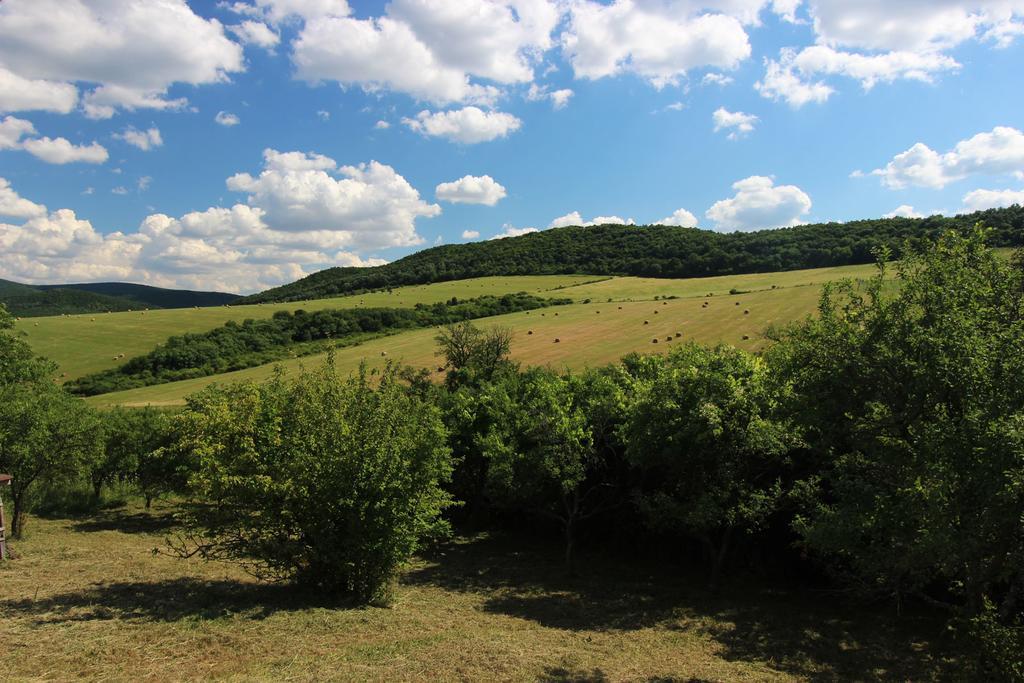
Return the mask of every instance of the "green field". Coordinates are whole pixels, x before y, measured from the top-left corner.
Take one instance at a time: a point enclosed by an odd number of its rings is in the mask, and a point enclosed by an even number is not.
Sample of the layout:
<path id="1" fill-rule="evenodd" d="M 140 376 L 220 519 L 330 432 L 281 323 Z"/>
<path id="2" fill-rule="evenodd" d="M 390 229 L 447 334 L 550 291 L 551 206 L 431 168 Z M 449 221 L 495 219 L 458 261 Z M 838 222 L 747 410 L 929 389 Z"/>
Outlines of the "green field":
<path id="1" fill-rule="evenodd" d="M 540 311 L 515 313 L 479 321 L 479 325 L 501 325 L 513 329 L 512 356 L 523 363 L 576 369 L 613 362 L 630 351 L 665 352 L 682 341 L 724 342 L 755 351 L 766 343 L 761 333 L 770 325 L 788 322 L 812 313 L 820 297 L 820 283 L 829 280 L 829 269 L 778 274 L 774 283 L 769 276 L 760 276 L 759 285 L 766 288 L 740 295 L 721 294 L 741 283 L 746 286 L 752 276 L 717 278 L 718 293 L 712 297 L 694 295 L 707 280 L 667 280 L 622 278 L 560 290 L 578 300 L 592 299 L 590 304 L 576 304 Z M 343 374 L 355 370 L 364 362 L 372 368 L 393 361 L 437 371 L 435 329 L 423 329 L 372 340 L 355 347 L 339 349 L 334 357 Z M 325 355 L 316 355 L 209 377 L 182 381 L 90 397 L 89 402 L 99 406 L 122 405 L 179 405 L 188 395 L 215 381 L 261 380 L 270 376 L 277 364 L 293 372 L 301 365 L 313 367 L 323 362 Z M 831 275 L 838 277 L 869 274 L 870 267 L 836 269 Z M 688 298 L 654 301 L 653 296 L 676 294 Z M 626 300 L 608 302 L 619 291 Z M 635 300 L 647 294 L 647 300 Z"/>

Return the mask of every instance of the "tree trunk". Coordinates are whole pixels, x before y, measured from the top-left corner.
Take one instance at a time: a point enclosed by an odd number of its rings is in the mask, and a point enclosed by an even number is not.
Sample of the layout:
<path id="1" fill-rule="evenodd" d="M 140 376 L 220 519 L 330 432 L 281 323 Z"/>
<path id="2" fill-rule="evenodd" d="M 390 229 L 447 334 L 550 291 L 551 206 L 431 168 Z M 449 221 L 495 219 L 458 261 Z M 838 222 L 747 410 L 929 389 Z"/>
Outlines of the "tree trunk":
<path id="1" fill-rule="evenodd" d="M 102 485 L 102 480 L 93 480 L 92 485 L 93 485 L 94 501 L 98 502 L 100 500 Z"/>
<path id="2" fill-rule="evenodd" d="M 574 519 L 568 518 L 564 525 L 564 532 L 566 544 L 565 551 L 565 567 L 568 576 L 572 577 L 576 576 L 574 552 Z"/>
<path id="3" fill-rule="evenodd" d="M 721 575 L 730 546 L 731 539 L 733 531 L 732 527 L 728 527 L 723 533 L 721 541 L 718 548 L 713 557 L 709 585 L 709 590 L 714 594 L 719 593 Z"/>
<path id="4" fill-rule="evenodd" d="M 24 513 L 22 505 L 22 497 L 17 495 L 12 495 L 12 514 L 10 524 L 11 538 L 20 539 L 22 533 L 24 522 Z"/>
<path id="5" fill-rule="evenodd" d="M 148 510 L 151 508 L 152 499 L 152 495 L 148 493 L 144 493 L 145 501 L 145 509 Z"/>

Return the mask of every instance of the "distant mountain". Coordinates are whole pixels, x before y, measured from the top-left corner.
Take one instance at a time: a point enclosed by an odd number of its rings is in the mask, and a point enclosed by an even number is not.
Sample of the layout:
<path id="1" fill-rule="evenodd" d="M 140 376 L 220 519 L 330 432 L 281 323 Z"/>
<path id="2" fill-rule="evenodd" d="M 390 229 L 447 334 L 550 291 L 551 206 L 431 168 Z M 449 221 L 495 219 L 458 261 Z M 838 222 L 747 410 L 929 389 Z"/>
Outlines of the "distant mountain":
<path id="1" fill-rule="evenodd" d="M 627 275 L 653 277 L 698 277 L 870 263 L 878 246 L 887 246 L 897 256 L 905 243 L 936 237 L 946 230 L 968 228 L 978 222 L 991 229 L 990 244 L 997 247 L 1024 246 L 1024 207 L 1014 206 L 952 217 L 936 216 L 921 219 L 895 218 L 812 224 L 783 229 L 728 233 L 661 225 L 643 226 L 608 225 L 552 229 L 512 238 L 430 248 L 385 265 L 371 268 L 333 268 L 315 273 L 297 281 L 244 298 L 239 303 L 306 300 L 370 290 L 484 276 L 559 274 Z"/>
<path id="2" fill-rule="evenodd" d="M 29 285 L 0 279 L 0 300 L 14 316 L 24 317 L 116 311 L 143 308 L 179 308 L 213 306 L 231 303 L 238 299 L 238 295 L 223 293 L 168 289 L 128 283 L 100 283 L 53 285 Z"/>

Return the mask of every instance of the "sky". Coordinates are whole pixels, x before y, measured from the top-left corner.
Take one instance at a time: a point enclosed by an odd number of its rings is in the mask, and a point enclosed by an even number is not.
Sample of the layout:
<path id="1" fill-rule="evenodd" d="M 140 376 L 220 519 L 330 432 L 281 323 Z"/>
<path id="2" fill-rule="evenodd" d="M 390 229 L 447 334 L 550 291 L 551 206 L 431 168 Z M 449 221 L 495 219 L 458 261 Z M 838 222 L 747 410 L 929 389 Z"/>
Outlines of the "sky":
<path id="1" fill-rule="evenodd" d="M 330 266 L 377 265 L 433 245 L 492 239 L 553 227 L 611 222 L 692 226 L 726 232 L 895 215 L 951 214 L 1024 202 L 1024 0 L 390 0 L 0 0 L 0 278 L 32 283 L 115 281 L 247 293 L 289 282 Z"/>

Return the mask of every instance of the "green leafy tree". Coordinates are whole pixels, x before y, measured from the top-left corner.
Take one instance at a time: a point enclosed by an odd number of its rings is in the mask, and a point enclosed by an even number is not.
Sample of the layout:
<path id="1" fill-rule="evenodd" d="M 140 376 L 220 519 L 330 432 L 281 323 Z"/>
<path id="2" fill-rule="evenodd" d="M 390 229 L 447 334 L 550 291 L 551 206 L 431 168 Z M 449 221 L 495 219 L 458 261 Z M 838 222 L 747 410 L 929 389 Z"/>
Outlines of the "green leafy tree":
<path id="1" fill-rule="evenodd" d="M 322 370 L 305 373 L 292 382 L 279 375 L 263 385 L 243 384 L 212 388 L 190 398 L 187 410 L 177 420 L 178 448 L 198 462 L 190 483 L 195 499 L 184 518 L 187 531 L 177 544 L 180 552 L 215 559 L 237 560 L 262 578 L 291 580 L 332 593 L 346 594 L 363 603 L 386 600 L 389 582 L 399 567 L 427 537 L 447 531 L 440 512 L 452 502 L 441 486 L 452 470 L 444 431 L 437 408 L 409 394 L 397 381 L 394 367 L 385 370 L 375 388 L 364 371 L 346 380 L 338 377 L 331 360 Z"/>
<path id="2" fill-rule="evenodd" d="M 710 588 L 717 591 L 722 570 L 738 533 L 752 533 L 764 528 L 769 516 L 778 508 L 783 492 L 781 478 L 790 449 L 795 445 L 789 426 L 773 417 L 776 401 L 763 360 L 727 345 L 711 348 L 689 344 L 675 348 L 666 359 L 653 359 L 643 366 L 622 432 L 630 461 L 644 472 L 646 480 L 637 498 L 642 514 L 652 528 L 686 534 L 703 545 L 710 562 Z"/>
<path id="3" fill-rule="evenodd" d="M 982 229 L 965 234 L 948 233 L 930 247 L 910 254 L 898 264 L 899 277 L 895 286 L 886 285 L 883 272 L 867 283 L 844 283 L 824 291 L 818 317 L 780 332 L 772 359 L 784 381 L 794 385 L 790 411 L 807 435 L 809 450 L 800 492 L 804 510 L 795 523 L 804 544 L 866 590 L 958 602 L 976 615 L 990 599 L 1008 624 L 1020 610 L 1024 586 L 1024 312 L 1024 277 L 1021 270 L 988 249 Z"/>
<path id="4" fill-rule="evenodd" d="M 565 568 L 568 573 L 574 574 L 577 531 L 580 523 L 607 509 L 614 499 L 604 451 L 595 439 L 595 430 L 602 431 L 609 406 L 615 403 L 616 386 L 594 375 L 585 377 L 561 376 L 547 369 L 533 368 L 521 374 L 511 374 L 487 387 L 482 400 L 490 417 L 487 431 L 480 436 L 480 447 L 488 461 L 487 482 L 491 498 L 499 504 L 528 510 L 559 523 L 565 542 Z"/>
<path id="5" fill-rule="evenodd" d="M 92 410 L 57 387 L 50 378 L 55 368 L 53 364 L 34 356 L 26 343 L 9 332 L 13 321 L 0 305 L 0 470 L 13 476 L 11 487 L 12 510 L 11 535 L 16 538 L 22 534 L 26 516 L 34 502 L 40 484 L 57 484 L 83 475 L 102 448 L 102 435 L 99 421 Z"/>
<path id="6" fill-rule="evenodd" d="M 444 357 L 449 371 L 446 378 L 446 385 L 452 389 L 466 385 L 475 386 L 491 380 L 500 372 L 515 367 L 509 358 L 511 348 L 512 334 L 510 329 L 496 326 L 487 330 L 479 329 L 469 320 L 446 326 L 435 338 L 438 345 L 438 355 Z"/>

